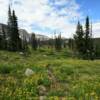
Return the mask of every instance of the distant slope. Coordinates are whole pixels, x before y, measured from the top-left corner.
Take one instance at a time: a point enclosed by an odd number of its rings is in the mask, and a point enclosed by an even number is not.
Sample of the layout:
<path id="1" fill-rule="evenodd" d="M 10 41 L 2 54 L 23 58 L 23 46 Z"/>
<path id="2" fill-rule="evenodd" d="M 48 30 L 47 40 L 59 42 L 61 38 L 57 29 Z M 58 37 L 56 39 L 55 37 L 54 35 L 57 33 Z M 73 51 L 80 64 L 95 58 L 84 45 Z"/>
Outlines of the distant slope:
<path id="1" fill-rule="evenodd" d="M 28 33 L 25 29 L 19 29 L 20 38 L 23 39 L 27 39 L 25 40 L 29 41 L 32 33 Z M 44 35 L 38 34 L 36 34 L 36 38 L 40 40 L 40 41 L 44 40 L 48 40 L 49 38 L 49 37 Z M 8 26 L 5 24 L 0 23 L 0 33 L 2 33 L 2 27 L 4 27 L 6 34 L 8 29 Z M 34 32 L 34 34 L 35 34 L 35 33 Z"/>
<path id="2" fill-rule="evenodd" d="M 32 33 L 28 33 L 25 29 L 19 29 L 19 33 L 21 38 L 24 39 L 26 38 L 27 40 L 28 42 L 30 38 Z M 43 41 L 48 40 L 51 39 L 47 36 L 39 34 L 36 34 L 36 38 L 40 40 L 41 41 L 45 40 Z M 0 23 L 0 33 L 2 33 L 2 25 L 4 27 L 6 34 L 7 32 L 8 26 L 5 24 Z M 94 38 L 94 43 L 98 46 L 100 46 L 100 38 Z M 62 39 L 68 42 L 68 39 L 64 38 Z M 35 34 L 34 31 L 33 33 Z"/>
<path id="3" fill-rule="evenodd" d="M 100 46 L 100 38 L 94 38 L 94 43 L 98 46 Z"/>
<path id="4" fill-rule="evenodd" d="M 36 38 L 42 40 L 49 40 L 49 37 L 44 35 L 36 34 Z"/>

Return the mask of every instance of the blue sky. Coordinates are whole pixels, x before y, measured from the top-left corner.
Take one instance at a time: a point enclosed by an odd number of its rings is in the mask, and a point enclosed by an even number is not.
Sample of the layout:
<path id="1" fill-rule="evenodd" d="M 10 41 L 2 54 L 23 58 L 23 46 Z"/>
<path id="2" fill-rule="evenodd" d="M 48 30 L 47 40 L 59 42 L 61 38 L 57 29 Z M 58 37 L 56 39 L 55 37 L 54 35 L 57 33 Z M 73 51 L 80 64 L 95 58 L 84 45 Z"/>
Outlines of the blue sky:
<path id="1" fill-rule="evenodd" d="M 100 37 L 100 13 L 98 13 L 100 10 L 99 3 L 100 5 L 100 0 L 0 0 L 0 8 L 2 8 L 2 10 L 0 12 L 0 23 L 7 23 L 7 17 L 8 5 L 11 4 L 12 9 L 15 9 L 16 13 L 16 14 L 18 17 L 19 27 L 23 29 L 25 29 L 30 33 L 35 32 L 33 33 L 46 35 L 48 36 L 52 36 L 55 32 L 58 33 L 62 32 L 62 36 L 67 37 L 72 37 L 73 35 L 73 33 L 75 33 L 77 21 L 80 20 L 84 26 L 85 21 L 85 17 L 88 15 L 89 15 L 91 20 L 93 24 L 93 36 L 98 37 Z"/>
<path id="2" fill-rule="evenodd" d="M 78 0 L 76 1 L 80 6 L 80 11 L 81 11 L 85 14 L 83 15 L 88 15 L 93 19 L 91 20 L 96 21 L 100 20 L 100 12 L 99 14 L 100 8 L 100 0 Z"/>

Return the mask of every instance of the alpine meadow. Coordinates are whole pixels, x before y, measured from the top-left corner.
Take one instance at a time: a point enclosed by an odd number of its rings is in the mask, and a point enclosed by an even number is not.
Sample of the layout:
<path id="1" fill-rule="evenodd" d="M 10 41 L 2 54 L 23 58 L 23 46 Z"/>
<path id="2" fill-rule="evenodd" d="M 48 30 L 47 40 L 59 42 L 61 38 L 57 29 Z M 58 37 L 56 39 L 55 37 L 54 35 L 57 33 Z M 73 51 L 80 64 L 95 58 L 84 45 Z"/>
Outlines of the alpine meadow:
<path id="1" fill-rule="evenodd" d="M 98 0 L 93 1 L 89 0 L 85 0 L 81 1 L 82 0 L 0 0 L 0 9 L 1 7 L 0 14 L 0 100 L 100 100 L 100 12 L 99 14 L 100 8 L 100 1 Z"/>

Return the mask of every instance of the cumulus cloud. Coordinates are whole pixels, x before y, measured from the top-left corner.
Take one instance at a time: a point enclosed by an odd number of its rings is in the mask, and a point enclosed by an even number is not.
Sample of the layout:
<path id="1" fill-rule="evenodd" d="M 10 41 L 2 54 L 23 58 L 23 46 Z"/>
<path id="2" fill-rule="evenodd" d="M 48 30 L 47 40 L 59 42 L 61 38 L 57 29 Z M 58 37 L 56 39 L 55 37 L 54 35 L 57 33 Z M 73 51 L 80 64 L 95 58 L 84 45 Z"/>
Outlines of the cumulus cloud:
<path id="1" fill-rule="evenodd" d="M 55 32 L 57 31 L 58 33 L 61 32 L 62 32 L 62 35 L 66 37 L 70 37 L 73 35 L 71 34 L 75 32 L 76 24 L 77 20 L 79 19 L 83 19 L 83 13 L 79 11 L 80 9 L 80 5 L 75 2 L 77 1 L 73 0 L 0 0 L 0 8 L 2 8 L 2 10 L 0 12 L 0 22 L 2 22 L 6 23 L 7 21 L 7 11 L 9 3 L 11 4 L 12 8 L 16 10 L 16 13 L 18 17 L 19 25 L 20 28 L 24 28 L 25 29 L 29 32 L 34 32 L 39 34 L 40 33 L 46 35 L 51 35 Z"/>
<path id="2" fill-rule="evenodd" d="M 100 21 L 96 22 L 93 24 L 93 37 L 100 37 Z"/>

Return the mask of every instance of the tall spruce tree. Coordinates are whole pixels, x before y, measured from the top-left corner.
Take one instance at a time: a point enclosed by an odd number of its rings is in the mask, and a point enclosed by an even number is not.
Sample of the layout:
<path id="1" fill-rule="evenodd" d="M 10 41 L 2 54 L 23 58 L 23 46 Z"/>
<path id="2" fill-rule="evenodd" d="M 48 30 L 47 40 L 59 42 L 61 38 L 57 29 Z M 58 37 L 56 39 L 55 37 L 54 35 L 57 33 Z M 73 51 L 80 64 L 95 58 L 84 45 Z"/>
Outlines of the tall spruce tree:
<path id="1" fill-rule="evenodd" d="M 89 17 L 87 15 L 85 27 L 86 28 L 85 33 L 85 53 L 88 55 L 90 47 L 90 28 L 89 21 Z"/>
<path id="2" fill-rule="evenodd" d="M 2 49 L 2 33 L 0 31 L 0 49 Z"/>
<path id="3" fill-rule="evenodd" d="M 37 50 L 38 44 L 37 45 L 37 40 L 35 34 L 32 34 L 31 36 L 31 40 L 32 48 L 35 50 Z"/>
<path id="4" fill-rule="evenodd" d="M 2 46 L 3 50 L 7 50 L 7 40 L 6 33 L 3 25 L 2 27 Z"/>
<path id="5" fill-rule="evenodd" d="M 11 40 L 12 28 L 12 15 L 10 6 L 9 4 L 8 13 L 8 26 L 7 39 L 7 49 L 10 50 L 11 50 Z"/>
<path id="6" fill-rule="evenodd" d="M 55 48 L 58 52 L 59 51 L 62 49 L 62 41 L 61 34 L 59 34 L 58 37 L 55 37 Z"/>
<path id="7" fill-rule="evenodd" d="M 84 53 L 84 34 L 82 26 L 78 20 L 78 22 L 76 31 L 76 35 L 75 33 L 74 37 L 76 48 L 76 49 L 80 55 L 83 55 Z"/>
<path id="8" fill-rule="evenodd" d="M 19 51 L 21 48 L 21 40 L 19 36 L 18 26 L 17 17 L 15 14 L 15 13 L 14 9 L 12 13 L 11 14 L 11 9 L 9 5 L 8 16 L 8 49 L 12 51 Z"/>
<path id="9" fill-rule="evenodd" d="M 90 29 L 89 17 L 87 15 L 86 19 L 86 23 L 85 28 L 86 28 L 85 33 L 85 48 L 84 49 L 86 54 L 86 58 L 89 59 L 93 59 L 94 52 L 93 48 L 94 50 L 93 44 L 92 31 L 91 32 L 92 28 L 92 26 Z"/>
<path id="10" fill-rule="evenodd" d="M 25 35 L 23 42 L 23 51 L 24 53 L 28 53 L 28 48 L 29 50 L 28 46 L 28 43 Z"/>
<path id="11" fill-rule="evenodd" d="M 23 52 L 26 52 L 28 48 L 28 43 L 25 35 L 23 34 L 22 33 L 22 38 L 21 47 Z"/>
<path id="12" fill-rule="evenodd" d="M 67 43 L 69 48 L 72 50 L 74 49 L 74 39 L 70 38 L 68 41 L 68 43 Z"/>
<path id="13" fill-rule="evenodd" d="M 6 48 L 5 49 L 6 44 L 5 43 L 6 40 L 5 35 L 4 26 L 2 24 L 0 35 L 0 49 L 5 50 Z"/>
<path id="14" fill-rule="evenodd" d="M 11 34 L 12 32 L 11 36 L 12 44 L 12 49 L 13 51 L 17 51 L 20 50 L 21 46 L 21 41 L 19 37 L 18 24 L 17 20 L 17 16 L 15 15 L 15 11 L 13 9 L 12 20 L 12 30 Z"/>
<path id="15" fill-rule="evenodd" d="M 94 41 L 92 33 L 92 24 L 91 22 L 90 34 L 90 59 L 93 60 L 94 60 L 96 51 L 94 47 Z"/>
<path id="16" fill-rule="evenodd" d="M 11 12 L 10 4 L 8 9 L 8 29 L 10 29 L 12 25 L 12 13 Z M 10 30 L 9 31 L 10 31 Z"/>

